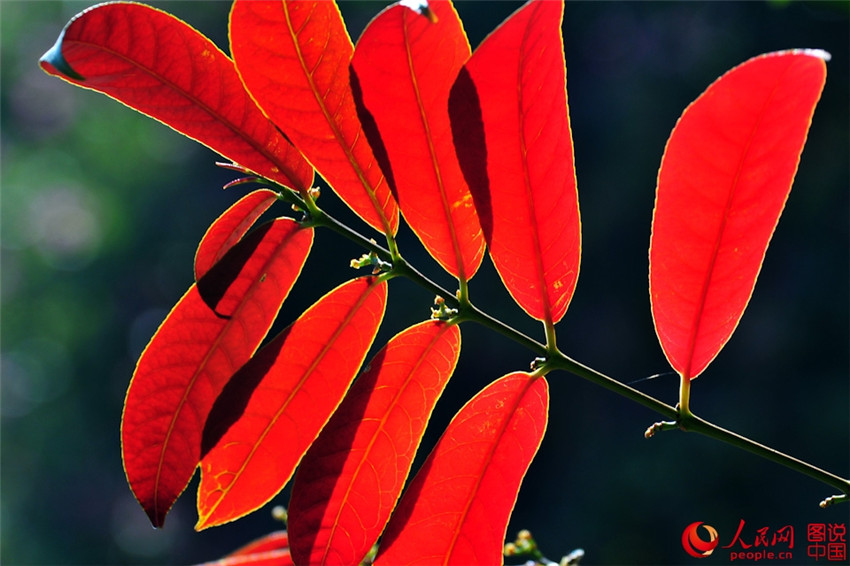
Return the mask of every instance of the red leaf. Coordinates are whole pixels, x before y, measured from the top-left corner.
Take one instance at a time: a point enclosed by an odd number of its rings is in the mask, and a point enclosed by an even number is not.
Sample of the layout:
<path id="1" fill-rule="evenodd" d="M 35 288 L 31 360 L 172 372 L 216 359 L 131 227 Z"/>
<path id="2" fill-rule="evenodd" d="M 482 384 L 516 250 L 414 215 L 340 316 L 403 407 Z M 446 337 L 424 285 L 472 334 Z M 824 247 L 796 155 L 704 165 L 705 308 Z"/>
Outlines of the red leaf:
<path id="1" fill-rule="evenodd" d="M 546 428 L 548 408 L 548 385 L 545 379 L 518 372 L 498 379 L 479 393 L 459 411 L 403 496 L 385 532 L 375 564 L 397 565 L 404 564 L 501 564 L 505 533 L 521 482 L 539 446 Z"/>
<path id="2" fill-rule="evenodd" d="M 141 4 L 117 2 L 99 5 L 83 12 L 70 21 L 51 50 L 40 59 L 41 66 L 46 72 L 79 86 L 101 92 L 165 124 L 259 174 L 301 191 L 312 185 L 313 171 L 297 150 L 282 136 L 262 113 L 245 90 L 231 60 L 208 39 L 185 23 L 169 14 Z"/>
<path id="3" fill-rule="evenodd" d="M 221 215 L 208 229 L 200 243 L 195 256 L 195 280 L 200 280 L 225 254 L 235 243 L 239 241 L 255 222 L 277 199 L 277 193 L 267 189 L 260 189 L 246 195 Z"/>
<path id="4" fill-rule="evenodd" d="M 272 532 L 251 542 L 228 555 L 230 557 L 249 555 L 265 552 L 281 550 L 289 548 L 289 538 L 286 530 L 282 530 Z"/>
<path id="5" fill-rule="evenodd" d="M 285 133 L 319 171 L 339 196 L 364 220 L 379 231 L 394 234 L 398 226 L 398 209 L 362 130 L 350 88 L 348 67 L 353 53 L 353 47 L 336 4 L 328 1 L 272 1 L 238 0 L 233 5 L 230 20 L 231 52 L 244 83 L 264 111 Z"/>
<path id="6" fill-rule="evenodd" d="M 204 563 L 196 566 L 290 566 L 294 564 L 290 554 L 287 531 L 283 530 L 270 533 L 248 544 L 219 560 Z"/>
<path id="7" fill-rule="evenodd" d="M 198 566 L 295 566 L 288 549 L 279 549 L 248 554 L 232 555 L 218 560 L 197 565 Z"/>
<path id="8" fill-rule="evenodd" d="M 580 250 L 580 226 L 571 134 L 568 113 L 561 23 L 563 12 L 563 2 L 531 1 L 512 15 L 478 47 L 460 73 L 451 93 L 450 110 L 455 144 L 463 171 L 469 183 L 492 259 L 506 287 L 518 304 L 533 318 L 554 323 L 562 318 L 573 295 L 579 270 Z"/>
<path id="9" fill-rule="evenodd" d="M 373 276 L 349 281 L 323 297 L 267 345 L 233 377 L 211 412 L 204 432 L 201 482 L 198 491 L 199 530 L 234 520 L 258 508 L 270 500 L 287 482 L 304 454 L 340 403 L 371 345 L 383 316 L 386 299 L 386 283 Z"/>
<path id="10" fill-rule="evenodd" d="M 236 370 L 250 358 L 269 329 L 282 303 L 298 276 L 312 245 L 312 230 L 302 229 L 292 220 L 282 218 L 265 225 L 242 240 L 181 298 L 153 337 L 140 358 L 127 393 L 122 422 L 122 448 L 125 470 L 132 490 L 155 526 L 161 526 L 168 511 L 188 483 L 200 459 L 202 432 L 207 415 L 220 391 Z"/>
<path id="11" fill-rule="evenodd" d="M 413 10 L 398 4 L 386 10 L 370 23 L 358 41 L 352 63 L 352 80 L 359 84 L 363 104 L 374 119 L 378 131 L 369 138 L 373 145 L 379 144 L 389 160 L 383 168 L 406 220 L 431 255 L 451 274 L 463 280 L 471 279 L 480 265 L 484 251 L 484 239 L 469 189 L 463 177 L 452 142 L 448 108 L 449 91 L 459 70 L 470 54 L 468 41 L 451 2 L 440 0 L 429 2 L 429 10 L 438 21 L 433 23 Z"/>
<path id="12" fill-rule="evenodd" d="M 430 320 L 412 327 L 394 337 L 370 363 L 367 371 L 359 377 L 339 408 L 305 457 L 295 477 L 289 511 L 289 524 L 293 556 L 296 562 L 306 564 L 358 564 L 378 539 L 401 492 L 431 413 L 456 365 L 460 350 L 460 332 L 458 327 Z"/>
<path id="13" fill-rule="evenodd" d="M 736 327 L 751 296 L 769 242 L 790 191 L 816 103 L 826 80 L 825 53 L 816 51 L 788 51 L 756 57 L 729 71 L 714 83 L 684 111 L 668 141 L 659 174 L 650 251 L 650 292 L 654 323 L 663 349 L 673 368 L 687 380 L 698 376 L 725 345 Z"/>

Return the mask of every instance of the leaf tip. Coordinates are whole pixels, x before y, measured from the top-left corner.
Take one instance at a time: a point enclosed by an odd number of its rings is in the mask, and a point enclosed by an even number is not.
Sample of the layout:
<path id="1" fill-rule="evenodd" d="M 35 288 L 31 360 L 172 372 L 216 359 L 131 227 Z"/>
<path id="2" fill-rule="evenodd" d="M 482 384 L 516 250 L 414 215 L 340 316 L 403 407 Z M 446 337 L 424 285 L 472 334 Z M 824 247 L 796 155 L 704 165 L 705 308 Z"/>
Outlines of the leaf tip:
<path id="1" fill-rule="evenodd" d="M 425 17 L 430 23 L 434 24 L 438 22 L 438 18 L 434 12 L 430 8 L 427 0 L 401 0 L 399 4 L 412 10 Z"/>
<path id="2" fill-rule="evenodd" d="M 164 526 L 165 517 L 168 511 L 167 509 L 164 513 L 159 511 L 155 508 L 148 508 L 143 506 L 145 512 L 150 522 L 152 527 L 156 530 L 162 529 Z"/>
<path id="3" fill-rule="evenodd" d="M 224 518 L 217 516 L 215 512 L 218 506 L 217 502 L 213 504 L 201 501 L 201 495 L 199 490 L 197 505 L 198 519 L 193 528 L 196 532 L 200 532 L 212 527 L 218 526 L 236 519 L 236 517 Z"/>
<path id="4" fill-rule="evenodd" d="M 828 51 L 821 49 L 801 49 L 797 51 L 804 55 L 822 59 L 823 61 L 828 62 L 831 60 L 832 56 Z"/>
<path id="5" fill-rule="evenodd" d="M 63 30 L 56 42 L 39 60 L 40 67 L 49 74 L 54 75 L 61 75 L 79 81 L 85 81 L 85 77 L 76 72 L 65 59 L 62 53 L 62 46 L 65 34 L 65 30 Z"/>

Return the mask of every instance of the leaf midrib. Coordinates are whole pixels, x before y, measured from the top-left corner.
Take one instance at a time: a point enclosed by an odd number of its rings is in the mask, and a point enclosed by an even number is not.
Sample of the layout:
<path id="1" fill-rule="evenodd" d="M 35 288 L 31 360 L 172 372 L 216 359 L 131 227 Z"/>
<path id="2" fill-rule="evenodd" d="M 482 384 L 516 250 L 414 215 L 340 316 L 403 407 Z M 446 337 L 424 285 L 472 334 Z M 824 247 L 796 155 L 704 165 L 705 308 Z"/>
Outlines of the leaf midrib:
<path id="1" fill-rule="evenodd" d="M 103 45 L 79 39 L 65 40 L 70 47 L 75 45 L 95 50 L 116 58 L 143 72 L 188 101 L 193 105 L 212 117 L 214 121 L 223 125 L 251 148 L 281 171 L 289 179 L 294 183 L 300 177 L 292 169 L 280 161 L 267 150 L 267 145 L 261 145 L 258 140 L 250 136 L 240 127 L 197 97 L 176 85 L 173 81 L 167 79 L 152 68 L 144 66 L 129 55 L 125 55 Z M 211 149 L 216 153 L 220 153 L 218 149 L 156 117 L 146 111 L 133 107 L 133 109 L 173 129 L 179 133 Z M 214 51 L 233 65 L 233 72 L 238 74 L 233 61 L 214 44 L 210 42 L 207 48 Z M 271 135 L 279 137 L 278 144 L 286 146 L 292 151 L 299 151 L 276 131 Z M 74 81 L 85 89 L 99 90 L 86 85 L 85 81 Z M 245 92 L 246 103 L 253 103 L 251 97 Z M 110 90 L 125 90 L 120 87 L 109 85 Z M 302 192 L 306 187 L 299 186 L 295 188 Z M 201 35 L 202 41 L 207 39 Z M 266 117 L 266 121 L 272 124 Z"/>
<path id="2" fill-rule="evenodd" d="M 279 409 L 271 419 L 251 448 L 238 470 L 231 472 L 233 477 L 228 486 L 220 489 L 221 495 L 208 511 L 199 517 L 198 525 L 204 524 L 211 517 L 241 476 L 256 452 L 296 395 L 300 393 L 305 383 L 335 343 L 345 328 L 358 313 L 363 305 L 375 290 L 383 283 L 379 280 L 375 279 L 349 310 L 334 332 L 311 363 L 304 371 L 297 384 L 296 383 Z M 362 356 L 364 359 L 367 352 L 363 352 Z M 310 309 L 303 314 L 308 315 Z M 296 322 L 289 328 L 294 328 Z"/>
<path id="3" fill-rule="evenodd" d="M 353 153 L 353 144 L 351 147 L 346 143 L 338 126 L 330 112 L 313 78 L 313 73 L 308 68 L 291 18 L 287 0 L 282 0 L 281 3 L 286 25 L 293 43 L 294 49 L 299 63 L 321 112 L 335 139 L 355 173 L 372 206 L 373 210 L 380 220 L 384 233 L 388 235 L 393 233 L 390 221 L 387 217 L 382 206 L 378 201 L 376 193 L 377 187 L 371 186 Z M 342 99 L 341 106 L 351 95 L 350 91 Z M 331 37 L 327 34 L 323 54 Z M 353 53 L 353 47 L 346 31 L 346 37 Z M 363 131 L 358 122 L 358 136 Z M 309 17 L 304 20 L 304 26 L 308 25 Z M 385 179 L 382 175 L 378 186 Z M 335 5 L 333 9 L 339 9 Z"/>
<path id="4" fill-rule="evenodd" d="M 337 528 L 341 526 L 340 518 L 354 485 L 355 479 L 359 477 L 360 473 L 368 458 L 379 434 L 383 430 L 390 415 L 399 405 L 399 401 L 428 355 L 441 340 L 443 336 L 451 327 L 445 324 L 432 338 L 423 350 L 413 367 L 409 369 L 403 383 L 397 389 L 387 408 L 382 414 L 374 433 L 365 448 L 362 457 L 348 479 L 348 484 L 341 498 L 341 502 L 337 509 L 322 557 L 322 564 L 324 564 L 331 549 L 331 542 L 335 535 Z M 420 437 L 417 447 L 422 442 Z M 409 464 L 413 462 L 411 457 Z"/>
<path id="5" fill-rule="evenodd" d="M 697 342 L 700 335 L 700 330 L 714 272 L 723 241 L 727 223 L 735 197 L 740 185 L 740 180 L 752 146 L 752 142 L 760 128 L 769 107 L 782 83 L 782 79 L 792 65 L 788 65 L 784 70 L 762 106 L 756 121 L 746 139 L 745 148 L 738 162 L 728 196 L 724 205 L 723 214 L 718 232 L 713 245 L 708 267 L 698 299 L 698 305 L 692 326 L 693 330 L 689 337 L 685 369 L 682 377 L 689 380 L 693 378 L 692 371 Z"/>

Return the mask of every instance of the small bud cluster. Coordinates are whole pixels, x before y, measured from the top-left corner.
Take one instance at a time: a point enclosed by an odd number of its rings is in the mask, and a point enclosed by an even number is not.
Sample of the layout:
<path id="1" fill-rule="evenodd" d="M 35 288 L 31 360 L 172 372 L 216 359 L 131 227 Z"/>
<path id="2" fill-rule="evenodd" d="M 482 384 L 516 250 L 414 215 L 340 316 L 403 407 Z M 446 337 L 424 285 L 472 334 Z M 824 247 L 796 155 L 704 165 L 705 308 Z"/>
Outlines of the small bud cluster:
<path id="1" fill-rule="evenodd" d="M 575 549 L 561 559 L 560 563 L 556 563 L 543 556 L 529 530 L 523 529 L 517 535 L 515 541 L 507 543 L 504 548 L 504 556 L 508 557 L 529 558 L 525 566 L 576 566 L 584 555 L 584 549 Z"/>
<path id="2" fill-rule="evenodd" d="M 286 524 L 288 520 L 288 513 L 285 507 L 280 505 L 274 506 L 271 511 L 272 518 L 285 524 Z"/>
<path id="3" fill-rule="evenodd" d="M 431 318 L 435 320 L 441 320 L 446 321 L 458 315 L 458 309 L 448 307 L 443 297 L 437 296 L 434 301 L 434 306 L 431 310 Z"/>
<path id="4" fill-rule="evenodd" d="M 382 272 L 390 271 L 392 268 L 392 264 L 381 259 L 378 256 L 375 252 L 370 252 L 363 255 L 359 258 L 351 260 L 350 265 L 352 268 L 359 269 L 369 266 L 373 266 L 372 274 L 376 275 Z"/>

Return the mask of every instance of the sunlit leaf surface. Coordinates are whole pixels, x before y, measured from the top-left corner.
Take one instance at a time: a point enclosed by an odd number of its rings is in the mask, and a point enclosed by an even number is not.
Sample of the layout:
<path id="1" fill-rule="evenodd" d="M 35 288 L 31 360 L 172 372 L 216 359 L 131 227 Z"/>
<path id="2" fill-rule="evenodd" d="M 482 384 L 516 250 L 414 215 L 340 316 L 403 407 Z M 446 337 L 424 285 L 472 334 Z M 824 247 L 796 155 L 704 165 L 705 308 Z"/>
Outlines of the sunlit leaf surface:
<path id="1" fill-rule="evenodd" d="M 386 10 L 371 22 L 358 41 L 352 63 L 352 81 L 358 86 L 362 104 L 374 120 L 376 129 L 365 131 L 376 148 L 376 156 L 386 155 L 384 168 L 406 220 L 433 257 L 456 278 L 469 279 L 474 275 L 483 258 L 484 240 L 471 195 L 460 169 L 452 140 L 448 109 L 449 92 L 457 73 L 470 54 L 469 45 L 457 14 L 449 1 L 438 0 L 428 4 L 432 20 L 409 8 L 398 4 Z"/>
<path id="2" fill-rule="evenodd" d="M 507 289 L 519 305 L 532 317 L 551 323 L 558 322 L 565 313 L 574 291 L 579 271 L 580 249 L 580 226 L 572 141 L 567 104 L 565 70 L 561 25 L 563 6 L 562 2 L 532 1 L 517 11 L 482 42 L 461 71 L 452 90 L 449 106 L 456 149 L 464 175 L 469 183 L 492 259 Z"/>
<path id="3" fill-rule="evenodd" d="M 313 233 L 289 219 L 278 219 L 259 228 L 231 249 L 198 283 L 193 285 L 173 309 L 153 337 L 139 360 L 126 396 L 121 433 L 124 467 L 132 490 L 155 526 L 161 526 L 168 511 L 189 482 L 200 459 L 202 433 L 206 418 L 216 398 L 235 371 L 250 358 L 269 329 L 281 305 L 298 276 L 312 245 Z"/>
<path id="4" fill-rule="evenodd" d="M 230 16 L 231 52 L 244 83 L 263 110 L 310 161 L 344 201 L 369 224 L 381 232 L 395 233 L 398 226 L 398 208 L 362 130 L 349 83 L 348 67 L 353 53 L 353 47 L 336 4 L 328 1 L 298 1 L 236 0 Z"/>
<path id="5" fill-rule="evenodd" d="M 813 113 L 826 79 L 825 53 L 818 51 L 787 51 L 755 57 L 725 74 L 684 111 L 668 141 L 659 174 L 650 251 L 650 294 L 655 327 L 663 349 L 673 368 L 687 379 L 697 377 L 720 351 L 735 330 L 752 293 L 769 242 L 788 197 Z"/>
<path id="6" fill-rule="evenodd" d="M 547 425 L 548 401 L 548 385 L 545 379 L 518 372 L 500 378 L 480 392 L 459 411 L 403 496 L 384 534 L 376 563 L 382 566 L 405 564 L 501 564 L 503 545 L 509 518 L 522 480 L 540 444 Z"/>
<path id="7" fill-rule="evenodd" d="M 203 436 L 200 486 L 198 492 L 198 530 L 237 519 L 268 502 L 287 482 L 301 459 L 343 398 L 369 350 L 384 314 L 387 285 L 378 278 L 366 277 L 343 284 L 323 297 L 257 353 L 232 379 L 210 412 Z"/>
<path id="8" fill-rule="evenodd" d="M 260 189 L 246 195 L 226 211 L 209 227 L 197 249 L 195 259 L 195 280 L 199 280 L 239 241 L 255 222 L 277 199 L 276 193 L 267 189 Z"/>
<path id="9" fill-rule="evenodd" d="M 298 190 L 308 190 L 313 180 L 313 169 L 261 112 L 245 90 L 231 60 L 207 38 L 174 16 L 139 3 L 116 2 L 96 6 L 81 13 L 66 26 L 54 47 L 43 56 L 40 62 L 45 71 L 79 86 L 101 92 L 164 123 L 250 170 Z"/>
<path id="10" fill-rule="evenodd" d="M 435 320 L 413 326 L 394 337 L 371 361 L 366 372 L 358 378 L 347 396 L 303 461 L 295 477 L 289 509 L 293 558 L 300 564 L 358 564 L 378 539 L 401 492 L 431 413 L 456 365 L 460 351 L 460 330 Z"/>

